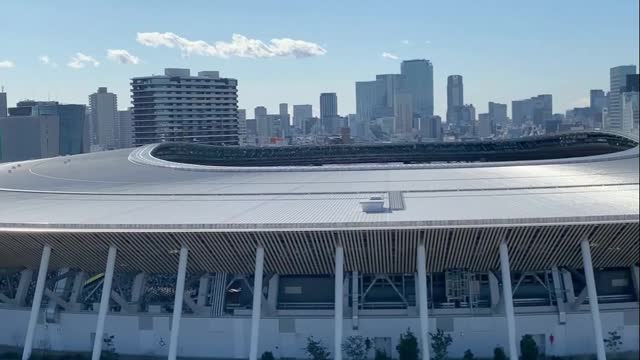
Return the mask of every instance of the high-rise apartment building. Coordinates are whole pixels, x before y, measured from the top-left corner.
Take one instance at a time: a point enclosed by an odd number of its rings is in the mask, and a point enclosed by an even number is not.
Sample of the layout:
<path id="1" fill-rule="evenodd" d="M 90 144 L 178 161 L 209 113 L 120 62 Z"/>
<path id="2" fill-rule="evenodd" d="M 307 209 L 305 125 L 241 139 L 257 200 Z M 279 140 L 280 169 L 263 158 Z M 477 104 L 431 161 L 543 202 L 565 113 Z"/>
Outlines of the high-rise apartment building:
<path id="1" fill-rule="evenodd" d="M 402 82 L 401 87 L 403 92 L 412 95 L 413 113 L 421 117 L 425 117 L 429 118 L 433 115 L 434 103 L 433 80 L 433 67 L 430 61 L 423 59 L 417 59 L 413 60 L 408 60 L 401 62 L 401 68 Z"/>
<path id="2" fill-rule="evenodd" d="M 462 125 L 462 108 L 464 104 L 463 85 L 463 79 L 461 75 L 450 75 L 447 79 L 447 108 L 446 119 L 448 124 L 452 124 L 458 126 Z"/>
<path id="3" fill-rule="evenodd" d="M 246 113 L 246 109 L 238 109 L 238 124 L 239 144 L 244 146 L 247 142 L 247 138 Z"/>
<path id="4" fill-rule="evenodd" d="M 305 121 L 313 117 L 312 110 L 312 105 L 308 104 L 303 104 L 299 105 L 293 105 L 293 126 L 299 129 L 304 129 Z"/>
<path id="5" fill-rule="evenodd" d="M 133 147 L 133 133 L 132 120 L 131 109 L 124 110 L 118 111 L 117 119 L 119 131 L 118 144 L 118 148 L 128 148 Z"/>
<path id="6" fill-rule="evenodd" d="M 118 148 L 120 131 L 119 128 L 117 104 L 117 96 L 113 93 L 108 92 L 106 87 L 99 87 L 96 93 L 89 95 L 89 108 L 91 116 L 89 120 L 90 128 L 91 144 L 99 146 L 103 150 L 110 150 Z"/>
<path id="7" fill-rule="evenodd" d="M 608 106 L 608 114 L 604 125 L 606 129 L 615 130 L 622 130 L 622 94 L 626 85 L 626 79 L 627 75 L 634 74 L 636 73 L 636 65 L 624 65 L 611 68 L 610 71 L 610 86 Z"/>
<path id="8" fill-rule="evenodd" d="M 218 71 L 200 71 L 197 76 L 191 76 L 189 69 L 165 69 L 164 75 L 158 75 L 133 78 L 131 82 L 132 100 L 133 106 L 132 110 L 135 145 L 141 145 L 169 141 L 181 141 L 220 145 L 238 145 L 238 115 L 237 80 L 229 78 L 221 78 Z"/>

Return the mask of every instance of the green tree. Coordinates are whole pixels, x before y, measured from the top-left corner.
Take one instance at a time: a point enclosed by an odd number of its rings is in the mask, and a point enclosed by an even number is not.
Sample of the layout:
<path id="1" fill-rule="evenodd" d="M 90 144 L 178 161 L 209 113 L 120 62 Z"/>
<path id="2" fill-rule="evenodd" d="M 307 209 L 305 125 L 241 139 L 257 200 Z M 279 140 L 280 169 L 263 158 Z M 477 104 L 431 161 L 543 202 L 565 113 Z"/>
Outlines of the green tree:
<path id="1" fill-rule="evenodd" d="M 371 348 L 371 341 L 367 338 L 358 335 L 358 336 L 348 336 L 342 345 L 342 350 L 349 359 L 354 360 L 366 360 L 367 358 L 368 352 Z"/>
<path id="2" fill-rule="evenodd" d="M 275 358 L 272 352 L 268 351 L 267 351 L 262 354 L 260 359 L 263 360 L 275 360 Z"/>
<path id="3" fill-rule="evenodd" d="M 521 351 L 523 360 L 537 360 L 539 355 L 538 347 L 535 341 L 531 335 L 528 334 L 523 336 L 520 342 Z"/>
<path id="4" fill-rule="evenodd" d="M 407 329 L 406 333 L 400 335 L 400 339 L 399 344 L 395 347 L 399 355 L 399 360 L 418 360 L 418 346 L 417 339 L 411 331 L 410 329 Z"/>
<path id="5" fill-rule="evenodd" d="M 316 340 L 311 336 L 307 338 L 307 345 L 304 350 L 306 354 L 313 360 L 329 360 L 330 354 L 327 349 L 325 345 L 320 340 Z"/>
<path id="6" fill-rule="evenodd" d="M 448 347 L 452 344 L 452 339 L 450 335 L 445 333 L 439 328 L 436 333 L 429 333 L 431 340 L 431 347 L 433 351 L 433 359 L 438 360 L 446 360 L 448 353 Z"/>
<path id="7" fill-rule="evenodd" d="M 464 360 L 473 360 L 475 359 L 474 354 L 470 351 L 472 350 L 468 349 L 464 352 L 463 359 Z"/>
<path id="8" fill-rule="evenodd" d="M 505 353 L 503 348 L 498 346 L 499 347 L 494 348 L 494 353 L 493 360 L 507 360 L 507 357 Z"/>

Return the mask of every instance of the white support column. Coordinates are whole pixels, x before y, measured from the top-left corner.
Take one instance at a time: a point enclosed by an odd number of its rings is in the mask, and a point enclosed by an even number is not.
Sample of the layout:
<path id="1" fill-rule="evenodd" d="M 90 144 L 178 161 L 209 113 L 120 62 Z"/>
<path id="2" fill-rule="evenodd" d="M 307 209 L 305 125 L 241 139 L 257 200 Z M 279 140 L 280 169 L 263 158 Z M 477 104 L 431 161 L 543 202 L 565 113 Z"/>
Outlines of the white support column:
<path id="1" fill-rule="evenodd" d="M 198 295 L 196 301 L 197 305 L 202 306 L 202 307 L 206 306 L 207 296 L 209 292 L 210 288 L 211 279 L 210 275 L 207 273 L 200 277 L 199 282 Z"/>
<path id="2" fill-rule="evenodd" d="M 269 280 L 267 297 L 268 307 L 273 315 L 277 310 L 278 299 L 279 283 L 279 274 L 273 274 Z"/>
<path id="3" fill-rule="evenodd" d="M 103 284 L 96 328 L 93 348 L 92 353 L 92 360 L 100 360 L 104 334 L 104 327 L 106 316 L 108 311 L 113 277 L 117 252 L 116 248 L 110 245 L 108 253 L 106 268 L 104 275 Z"/>
<path id="4" fill-rule="evenodd" d="M 576 297 L 573 285 L 572 274 L 567 270 L 563 268 L 561 272 L 567 304 L 571 304 L 575 303 L 576 299 Z"/>
<path id="5" fill-rule="evenodd" d="M 137 309 L 139 309 L 139 304 L 144 294 L 145 289 L 146 285 L 146 273 L 140 272 L 135 275 L 132 286 L 131 295 L 131 302 L 135 304 Z"/>
<path id="6" fill-rule="evenodd" d="M 32 280 L 33 276 L 33 270 L 29 269 L 23 269 L 21 273 L 19 282 L 14 299 L 14 303 L 18 306 L 24 306 L 28 290 Z"/>
<path id="7" fill-rule="evenodd" d="M 23 351 L 22 360 L 28 360 L 31 355 L 37 322 L 40 311 L 41 302 L 44 291 L 51 250 L 50 246 L 45 245 L 43 249 L 34 293 L 32 304 Z"/>
<path id="8" fill-rule="evenodd" d="M 334 301 L 335 306 L 334 309 L 334 360 L 342 360 L 342 347 L 343 325 L 343 295 L 344 273 L 344 250 L 342 246 L 338 245 L 336 248 L 335 261 Z"/>
<path id="9" fill-rule="evenodd" d="M 254 275 L 253 298 L 252 309 L 251 330 L 250 345 L 249 360 L 257 360 L 258 355 L 259 333 L 259 328 L 261 317 L 261 309 L 263 273 L 264 261 L 264 249 L 262 246 L 258 246 L 256 253 L 256 259 Z"/>
<path id="10" fill-rule="evenodd" d="M 497 312 L 498 307 L 500 302 L 500 294 L 499 283 L 498 279 L 493 271 L 488 271 L 488 275 L 490 290 L 491 308 L 493 312 Z"/>
<path id="11" fill-rule="evenodd" d="M 507 244 L 503 241 L 500 245 L 500 258 L 504 301 L 507 324 L 508 339 L 509 345 L 509 358 L 512 360 L 518 360 L 518 355 L 516 341 L 515 319 L 512 293 L 511 278 Z"/>
<path id="12" fill-rule="evenodd" d="M 566 323 L 566 316 L 565 303 L 560 273 L 557 266 L 553 265 L 552 268 L 552 277 L 554 289 L 554 293 L 556 300 L 556 304 L 558 311 L 559 319 L 559 323 L 562 324 Z"/>
<path id="13" fill-rule="evenodd" d="M 630 270 L 631 271 L 631 275 L 636 296 L 636 301 L 640 301 L 640 267 L 637 265 L 633 265 Z"/>
<path id="14" fill-rule="evenodd" d="M 430 350 L 428 318 L 428 312 L 426 270 L 426 253 L 424 244 L 420 244 L 417 249 L 418 293 L 419 312 L 420 324 L 420 336 L 419 336 L 421 343 L 422 355 L 422 359 L 430 359 Z"/>
<path id="15" fill-rule="evenodd" d="M 592 317 L 594 334 L 594 339 L 596 344 L 597 358 L 599 360 L 606 360 L 605 348 L 603 338 L 602 327 L 600 317 L 597 294 L 591 256 L 590 247 L 588 240 L 582 240 L 580 244 L 584 267 L 584 270 L 588 295 L 588 299 Z"/>
<path id="16" fill-rule="evenodd" d="M 352 274 L 351 289 L 352 287 L 352 329 L 357 330 L 359 327 L 358 317 L 359 303 L 359 275 L 358 271 L 353 271 Z"/>
<path id="17" fill-rule="evenodd" d="M 79 271 L 74 277 L 72 289 L 69 298 L 69 302 L 73 304 L 79 304 L 83 288 L 87 278 L 87 274 L 83 271 Z"/>
<path id="18" fill-rule="evenodd" d="M 179 339 L 180 323 L 182 312 L 184 297 L 184 291 L 188 257 L 188 249 L 185 247 L 181 247 L 179 254 L 178 272 L 177 276 L 173 310 L 171 327 L 170 338 L 168 357 L 169 360 L 174 360 L 177 358 L 178 344 Z"/>

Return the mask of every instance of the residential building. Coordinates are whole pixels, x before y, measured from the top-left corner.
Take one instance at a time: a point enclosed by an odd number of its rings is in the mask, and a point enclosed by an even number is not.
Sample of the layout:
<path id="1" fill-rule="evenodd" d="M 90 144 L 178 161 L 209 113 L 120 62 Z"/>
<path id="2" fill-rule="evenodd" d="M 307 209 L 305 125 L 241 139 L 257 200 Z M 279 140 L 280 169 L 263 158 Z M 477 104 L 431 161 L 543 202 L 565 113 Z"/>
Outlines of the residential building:
<path id="1" fill-rule="evenodd" d="M 247 129 L 246 120 L 247 122 L 246 115 L 246 109 L 238 109 L 238 127 L 239 141 L 239 145 L 245 145 L 247 142 Z"/>
<path id="2" fill-rule="evenodd" d="M 337 97 L 336 93 L 321 93 L 320 96 L 320 117 L 321 125 L 325 134 L 337 134 L 339 130 L 338 121 L 337 119 L 338 115 L 338 108 Z"/>
<path id="3" fill-rule="evenodd" d="M 429 117 L 433 116 L 434 103 L 433 80 L 433 67 L 430 61 L 423 59 L 417 59 L 413 60 L 406 60 L 401 63 L 401 68 L 402 82 L 401 87 L 403 92 L 412 96 L 413 113 L 420 117 Z"/>
<path id="4" fill-rule="evenodd" d="M 99 87 L 96 93 L 89 95 L 89 108 L 91 116 L 89 120 L 90 127 L 91 145 L 96 145 L 102 150 L 110 150 L 118 148 L 119 140 L 119 129 L 117 105 L 117 98 L 116 94 L 108 92 L 106 87 Z"/>
<path id="5" fill-rule="evenodd" d="M 133 78 L 131 82 L 132 99 L 133 105 L 132 112 L 134 131 L 134 143 L 138 145 L 169 141 L 196 142 L 205 144 L 226 145 L 235 145 L 239 144 L 238 130 L 237 80 L 221 77 L 217 71 L 200 71 L 197 76 L 192 76 L 189 69 L 177 69 L 167 68 L 163 75 L 157 75 Z"/>
<path id="6" fill-rule="evenodd" d="M 122 110 L 118 111 L 117 118 L 119 133 L 119 137 L 118 148 L 128 148 L 133 147 L 133 134 L 132 117 L 131 110 L 130 108 L 126 110 Z"/>
<path id="7" fill-rule="evenodd" d="M 608 106 L 608 112 L 607 121 L 604 125 L 605 129 L 612 130 L 622 130 L 622 93 L 626 87 L 627 75 L 634 74 L 636 73 L 636 65 L 624 65 L 611 68 L 610 71 L 610 86 Z"/>

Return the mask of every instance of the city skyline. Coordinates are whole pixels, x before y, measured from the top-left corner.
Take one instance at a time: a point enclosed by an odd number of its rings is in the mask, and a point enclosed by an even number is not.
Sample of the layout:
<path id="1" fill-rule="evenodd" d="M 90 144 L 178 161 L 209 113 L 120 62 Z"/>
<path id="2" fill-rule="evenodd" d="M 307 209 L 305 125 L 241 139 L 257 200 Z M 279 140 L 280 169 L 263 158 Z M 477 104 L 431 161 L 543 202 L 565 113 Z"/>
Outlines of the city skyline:
<path id="1" fill-rule="evenodd" d="M 446 117 L 446 77 L 458 73 L 465 78 L 465 102 L 474 104 L 479 112 L 486 112 L 488 101 L 503 103 L 547 93 L 554 95 L 554 113 L 589 104 L 589 89 L 609 89 L 609 67 L 638 63 L 638 4 L 631 1 L 616 2 L 605 7 L 576 6 L 577 2 L 553 3 L 553 14 L 541 17 L 532 15 L 548 13 L 550 3 L 521 6 L 499 1 L 492 7 L 469 2 L 462 6 L 405 2 L 413 11 L 403 13 L 403 18 L 391 16 L 382 23 L 376 18 L 391 12 L 394 5 L 381 2 L 367 9 L 352 5 L 340 8 L 341 13 L 329 12 L 329 7 L 287 2 L 282 8 L 255 3 L 251 13 L 243 12 L 240 5 L 228 4 L 222 7 L 202 2 L 191 3 L 191 8 L 174 8 L 167 2 L 140 13 L 138 5 L 122 2 L 89 5 L 74 1 L 59 5 L 38 2 L 38 7 L 27 2 L 2 4 L 8 12 L 21 13 L 29 6 L 31 26 L 16 38 L 6 38 L 0 52 L 0 85 L 5 85 L 10 106 L 23 99 L 56 100 L 66 103 L 87 103 L 87 95 L 104 85 L 119 96 L 121 110 L 130 104 L 130 78 L 161 73 L 166 66 L 219 71 L 238 80 L 239 107 L 250 110 L 262 104 L 275 113 L 280 103 L 313 105 L 315 116 L 319 111 L 318 95 L 323 92 L 337 92 L 340 114 L 355 113 L 355 81 L 370 78 L 372 74 L 397 73 L 401 60 L 426 59 L 434 63 L 434 114 Z M 455 11 L 465 23 L 465 29 L 451 26 L 440 14 Z M 589 36 L 575 30 L 576 17 L 584 24 L 599 24 L 597 32 L 589 32 Z M 8 17 L 0 27 L 6 33 L 19 26 L 20 17 Z M 297 20 L 274 27 L 270 19 L 284 14 Z M 191 21 L 180 21 L 181 26 L 167 25 L 167 16 L 180 19 L 191 17 Z M 55 28 L 50 26 L 49 14 L 53 5 L 58 9 Z M 217 14 L 214 27 L 203 20 L 212 13 Z M 483 16 L 495 16 L 499 21 L 490 25 Z M 43 41 L 43 31 L 51 38 L 65 41 Z M 601 44 L 603 51 L 594 53 L 593 44 Z M 323 15 L 324 32 L 317 31 Z M 116 28 L 111 19 L 120 18 Z M 350 33 L 347 28 L 362 30 Z M 522 71 L 525 62 L 529 71 Z"/>

